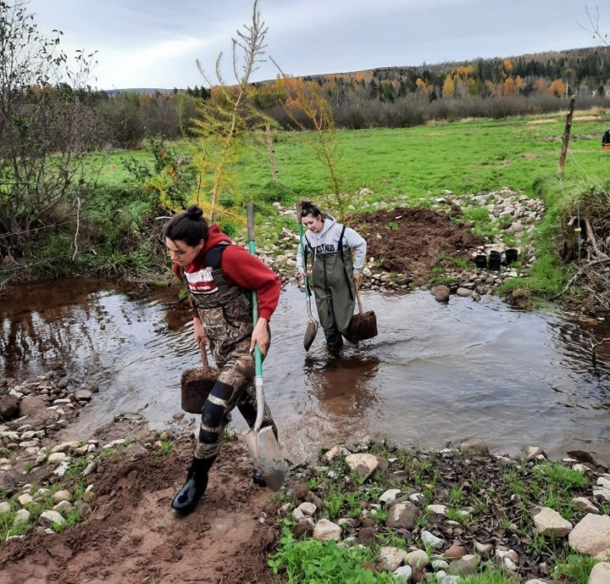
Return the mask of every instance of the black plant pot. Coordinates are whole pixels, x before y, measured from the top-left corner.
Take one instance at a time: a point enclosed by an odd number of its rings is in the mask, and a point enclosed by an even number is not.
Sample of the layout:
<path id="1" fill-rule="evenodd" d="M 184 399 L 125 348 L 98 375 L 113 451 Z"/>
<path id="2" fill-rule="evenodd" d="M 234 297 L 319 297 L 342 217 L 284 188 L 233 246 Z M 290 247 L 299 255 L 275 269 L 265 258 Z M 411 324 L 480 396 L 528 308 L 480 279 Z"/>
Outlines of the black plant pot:
<path id="1" fill-rule="evenodd" d="M 506 264 L 508 265 L 518 260 L 518 250 L 516 249 L 510 248 L 512 249 L 507 249 L 505 252 Z"/>
<path id="2" fill-rule="evenodd" d="M 482 269 L 486 268 L 487 266 L 487 256 L 482 254 L 480 254 L 475 256 L 474 261 L 477 268 Z"/>
<path id="3" fill-rule="evenodd" d="M 500 270 L 502 255 L 499 251 L 492 250 L 490 252 L 488 264 L 490 270 Z"/>

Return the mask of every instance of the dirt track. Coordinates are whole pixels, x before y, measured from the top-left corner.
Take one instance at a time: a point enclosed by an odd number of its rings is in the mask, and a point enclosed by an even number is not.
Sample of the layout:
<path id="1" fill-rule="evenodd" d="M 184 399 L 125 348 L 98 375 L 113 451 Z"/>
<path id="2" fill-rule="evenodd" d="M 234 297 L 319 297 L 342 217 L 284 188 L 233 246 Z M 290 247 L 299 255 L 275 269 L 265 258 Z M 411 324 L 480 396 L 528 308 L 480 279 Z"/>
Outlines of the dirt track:
<path id="1" fill-rule="evenodd" d="M 192 442 L 189 434 L 176 441 L 168 456 L 142 448 L 142 453 L 131 457 L 125 447 L 103 461 L 90 480 L 94 487 L 92 514 L 85 522 L 56 534 L 30 534 L 23 540 L 14 540 L 0 546 L 0 584 L 39 584 L 54 582 L 65 584 L 90 583 L 120 584 L 201 582 L 208 583 L 266 582 L 264 551 L 274 543 L 274 529 L 259 521 L 270 493 L 251 482 L 251 466 L 246 450 L 240 442 L 228 442 L 212 473 L 207 493 L 194 513 L 184 518 L 177 518 L 170 509 L 170 500 L 181 485 L 192 454 Z M 105 428 L 105 439 L 125 438 L 121 424 Z"/>

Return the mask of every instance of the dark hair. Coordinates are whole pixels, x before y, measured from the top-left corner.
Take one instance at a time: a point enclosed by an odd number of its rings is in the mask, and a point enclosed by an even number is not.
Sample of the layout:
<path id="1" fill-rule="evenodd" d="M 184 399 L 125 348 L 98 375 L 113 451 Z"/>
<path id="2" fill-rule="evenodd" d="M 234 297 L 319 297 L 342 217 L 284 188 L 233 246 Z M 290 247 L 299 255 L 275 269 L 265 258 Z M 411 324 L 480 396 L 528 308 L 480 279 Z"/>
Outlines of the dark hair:
<path id="1" fill-rule="evenodd" d="M 304 199 L 300 201 L 301 210 L 300 214 L 300 218 L 306 217 L 306 216 L 310 215 L 314 217 L 318 217 L 322 214 L 320 210 L 314 203 L 307 199 Z"/>
<path id="2" fill-rule="evenodd" d="M 186 210 L 174 216 L 164 227 L 164 236 L 174 241 L 178 240 L 183 241 L 191 247 L 199 244 L 201 240 L 207 240 L 209 233 L 208 222 L 203 217 L 203 210 L 196 205 L 190 205 Z"/>

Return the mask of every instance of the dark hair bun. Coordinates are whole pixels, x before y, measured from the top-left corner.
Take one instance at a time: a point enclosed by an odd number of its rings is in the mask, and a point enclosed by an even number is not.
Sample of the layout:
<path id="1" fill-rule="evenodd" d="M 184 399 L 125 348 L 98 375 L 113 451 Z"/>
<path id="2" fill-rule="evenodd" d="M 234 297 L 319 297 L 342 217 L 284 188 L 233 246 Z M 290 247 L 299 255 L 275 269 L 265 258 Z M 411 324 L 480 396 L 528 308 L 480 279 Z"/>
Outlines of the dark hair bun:
<path id="1" fill-rule="evenodd" d="M 202 209 L 200 208 L 196 205 L 191 205 L 186 209 L 186 213 L 189 219 L 195 220 L 199 220 L 202 217 L 203 213 Z"/>

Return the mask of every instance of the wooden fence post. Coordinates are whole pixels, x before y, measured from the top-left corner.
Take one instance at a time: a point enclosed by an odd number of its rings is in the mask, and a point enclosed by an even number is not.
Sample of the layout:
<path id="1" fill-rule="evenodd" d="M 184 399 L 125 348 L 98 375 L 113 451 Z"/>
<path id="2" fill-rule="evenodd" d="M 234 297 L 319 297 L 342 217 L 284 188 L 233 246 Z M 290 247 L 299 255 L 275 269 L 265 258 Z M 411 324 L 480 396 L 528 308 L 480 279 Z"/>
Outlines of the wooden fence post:
<path id="1" fill-rule="evenodd" d="M 569 109 L 566 120 L 566 124 L 564 134 L 562 140 L 562 145 L 559 163 L 559 167 L 558 172 L 560 176 L 564 174 L 565 164 L 571 130 L 574 107 L 575 102 L 575 98 L 573 95 L 570 100 Z"/>
<path id="2" fill-rule="evenodd" d="M 273 181 L 277 182 L 278 178 L 275 159 L 274 152 L 275 154 L 271 132 L 270 124 L 268 122 L 266 125 L 266 133 L 268 154 L 271 167 Z"/>

